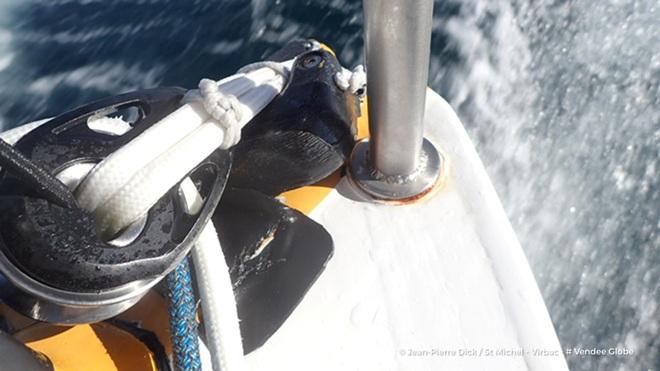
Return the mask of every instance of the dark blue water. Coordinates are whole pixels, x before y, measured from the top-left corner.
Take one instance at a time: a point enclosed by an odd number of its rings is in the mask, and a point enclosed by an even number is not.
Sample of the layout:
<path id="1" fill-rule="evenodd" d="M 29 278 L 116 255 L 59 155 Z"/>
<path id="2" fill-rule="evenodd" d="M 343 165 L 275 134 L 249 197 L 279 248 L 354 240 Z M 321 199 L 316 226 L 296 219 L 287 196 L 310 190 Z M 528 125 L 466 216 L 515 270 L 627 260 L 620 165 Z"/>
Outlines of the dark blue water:
<path id="1" fill-rule="evenodd" d="M 633 356 L 568 356 L 572 370 L 635 370 L 660 368 L 660 311 L 658 307 L 660 272 L 660 158 L 660 4 L 655 0 L 568 1 L 564 0 L 455 1 L 435 1 L 431 85 L 451 103 L 465 124 L 493 180 L 531 264 L 564 347 L 623 347 L 634 350 Z M 347 67 L 363 62 L 361 1 L 270 1 L 62 0 L 38 1 L 0 0 L 0 126 L 5 128 L 58 113 L 95 98 L 141 88 L 166 85 L 194 87 L 201 77 L 221 77 L 274 51 L 294 37 L 314 37 L 334 47 Z"/>

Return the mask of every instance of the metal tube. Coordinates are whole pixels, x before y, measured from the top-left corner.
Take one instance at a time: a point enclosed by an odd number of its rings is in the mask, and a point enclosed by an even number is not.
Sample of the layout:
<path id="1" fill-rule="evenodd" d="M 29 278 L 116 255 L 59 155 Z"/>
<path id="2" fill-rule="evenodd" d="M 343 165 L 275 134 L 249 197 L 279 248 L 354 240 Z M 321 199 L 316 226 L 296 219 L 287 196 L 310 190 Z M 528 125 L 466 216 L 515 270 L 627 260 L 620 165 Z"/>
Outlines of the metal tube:
<path id="1" fill-rule="evenodd" d="M 428 76 L 433 7 L 433 0 L 363 0 L 365 19 L 365 36 L 368 83 L 370 142 L 370 161 L 373 168 L 385 176 L 403 177 L 413 174 L 418 168 L 423 140 L 423 123 Z"/>
<path id="2" fill-rule="evenodd" d="M 364 0 L 367 77 L 367 89 L 371 138 L 358 143 L 353 150 L 349 164 L 349 180 L 373 200 L 386 202 L 394 201 L 398 204 L 415 201 L 431 191 L 438 182 L 443 164 L 442 156 L 430 141 L 424 138 L 424 117 L 430 52 L 433 0 Z"/>

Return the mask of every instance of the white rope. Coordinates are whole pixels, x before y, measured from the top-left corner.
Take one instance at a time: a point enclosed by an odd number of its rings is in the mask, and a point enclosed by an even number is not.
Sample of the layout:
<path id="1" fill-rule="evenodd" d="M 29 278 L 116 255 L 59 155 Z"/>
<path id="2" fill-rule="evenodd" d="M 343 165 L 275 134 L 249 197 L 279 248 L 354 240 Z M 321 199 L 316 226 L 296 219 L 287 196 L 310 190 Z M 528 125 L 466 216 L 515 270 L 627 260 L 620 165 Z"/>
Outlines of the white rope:
<path id="1" fill-rule="evenodd" d="M 204 342 L 198 337 L 199 352 L 200 356 L 201 364 L 201 370 L 204 371 L 211 371 L 213 370 L 211 360 L 211 355 L 209 350 L 206 346 Z"/>
<path id="2" fill-rule="evenodd" d="M 244 74 L 256 70 L 267 68 L 272 70 L 287 78 L 288 79 L 290 72 L 294 59 L 291 60 L 280 63 L 281 62 L 267 61 L 263 61 L 257 62 L 244 66 L 237 71 L 238 74 Z"/>
<path id="3" fill-rule="evenodd" d="M 183 179 L 196 165 L 200 163 L 222 144 L 224 131 L 214 124 L 207 122 L 191 133 L 148 164 L 134 173 L 126 183 L 118 187 L 107 200 L 96 208 L 94 212 L 98 230 L 106 237 L 113 236 L 145 214 L 165 193 Z"/>
<path id="4" fill-rule="evenodd" d="M 148 129 L 143 133 L 125 145 L 119 150 L 109 155 L 104 161 L 97 165 L 77 189 L 76 196 L 81 207 L 92 212 L 110 197 L 113 192 L 129 181 L 132 176 L 174 145 L 180 140 L 182 135 L 188 135 L 202 124 L 205 113 L 204 109 L 199 104 L 193 105 L 189 104 L 183 106 Z"/>
<path id="5" fill-rule="evenodd" d="M 224 130 L 224 137 L 220 146 L 224 148 L 228 148 L 236 144 L 240 139 L 240 132 L 241 128 L 238 124 L 242 117 L 241 111 L 238 101 L 235 96 L 223 94 L 215 81 L 207 79 L 200 80 L 199 89 L 201 98 L 205 109 L 211 116 Z"/>
<path id="6" fill-rule="evenodd" d="M 211 359 L 214 371 L 241 371 L 245 369 L 242 343 L 235 298 L 228 268 L 214 227 L 210 222 L 202 232 L 192 252 L 193 259 L 201 303 L 207 344 L 211 352 Z"/>
<path id="7" fill-rule="evenodd" d="M 210 358 L 213 370 L 218 371 L 241 371 L 245 369 L 239 322 L 232 285 L 226 261 L 213 224 L 209 222 L 203 230 L 192 251 L 192 256 L 201 303 L 207 344 L 210 350 Z M 179 194 L 190 213 L 199 212 L 203 205 L 203 201 L 192 181 L 187 177 L 180 185 Z"/>
<path id="8" fill-rule="evenodd" d="M 336 73 L 334 77 L 335 82 L 339 88 L 345 91 L 348 90 L 353 94 L 359 96 L 363 96 L 366 91 L 366 74 L 363 65 L 359 65 L 351 71 L 347 69 L 342 67 L 342 70 Z"/>
<path id="9" fill-rule="evenodd" d="M 50 118 L 46 118 L 48 119 L 44 119 L 28 123 L 0 133 L 0 138 L 8 143 L 13 146 L 21 138 L 26 134 L 40 126 L 44 123 L 50 120 Z"/>
<path id="10" fill-rule="evenodd" d="M 235 144 L 240 138 L 240 130 L 281 91 L 287 82 L 288 74 L 282 76 L 282 71 L 289 71 L 292 60 L 273 67 L 273 63 L 266 65 L 260 64 L 217 82 L 205 79 L 200 82 L 200 89 L 189 92 L 184 99 L 185 104 L 98 164 L 75 192 L 81 207 L 95 214 L 99 230 L 106 236 L 113 235 L 145 214 L 163 194 L 177 183 L 200 162 L 217 148 L 227 148 Z"/>

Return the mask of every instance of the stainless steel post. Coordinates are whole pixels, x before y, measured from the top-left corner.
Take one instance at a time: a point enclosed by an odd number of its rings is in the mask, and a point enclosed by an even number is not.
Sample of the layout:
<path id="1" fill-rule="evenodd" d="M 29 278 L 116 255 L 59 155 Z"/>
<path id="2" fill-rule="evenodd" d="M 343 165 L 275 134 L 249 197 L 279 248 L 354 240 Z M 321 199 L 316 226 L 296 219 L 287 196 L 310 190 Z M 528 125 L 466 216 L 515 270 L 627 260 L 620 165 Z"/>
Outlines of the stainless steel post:
<path id="1" fill-rule="evenodd" d="M 369 109 L 369 124 L 371 135 L 368 145 L 363 142 L 355 148 L 351 162 L 352 179 L 364 190 L 376 198 L 385 199 L 403 199 L 416 196 L 434 185 L 440 171 L 440 157 L 431 143 L 424 139 L 423 130 L 426 90 L 428 79 L 433 6 L 433 0 L 363 0 L 365 23 L 365 34 L 367 74 L 367 89 Z"/>

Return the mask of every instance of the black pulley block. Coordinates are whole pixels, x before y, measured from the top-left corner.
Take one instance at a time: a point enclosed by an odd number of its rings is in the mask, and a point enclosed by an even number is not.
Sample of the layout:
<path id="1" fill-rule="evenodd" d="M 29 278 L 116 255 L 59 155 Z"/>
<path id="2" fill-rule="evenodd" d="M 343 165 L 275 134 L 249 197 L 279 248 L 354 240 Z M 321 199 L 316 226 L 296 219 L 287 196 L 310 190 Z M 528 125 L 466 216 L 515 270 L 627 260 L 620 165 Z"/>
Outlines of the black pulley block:
<path id="1" fill-rule="evenodd" d="M 7 171 L 0 172 L 0 271 L 18 290 L 4 299 L 15 308 L 35 318 L 53 322 L 72 323 L 95 321 L 112 316 L 131 305 L 185 257 L 215 208 L 223 191 L 231 164 L 229 151 L 217 150 L 188 174 L 205 202 L 200 212 L 192 215 L 185 212 L 178 194 L 178 185 L 174 187 L 155 204 L 141 222 L 131 227 L 134 231 L 120 243 L 104 241 L 97 233 L 92 214 L 81 209 L 61 207 L 35 195 Z M 162 88 L 135 92 L 101 100 L 58 116 L 28 134 L 15 144 L 15 148 L 34 163 L 53 174 L 57 174 L 73 167 L 98 162 L 176 109 L 185 91 L 178 88 Z M 119 135 L 92 130 L 88 125 L 89 119 L 101 115 L 110 115 L 114 112 L 132 112 L 130 131 Z"/>

